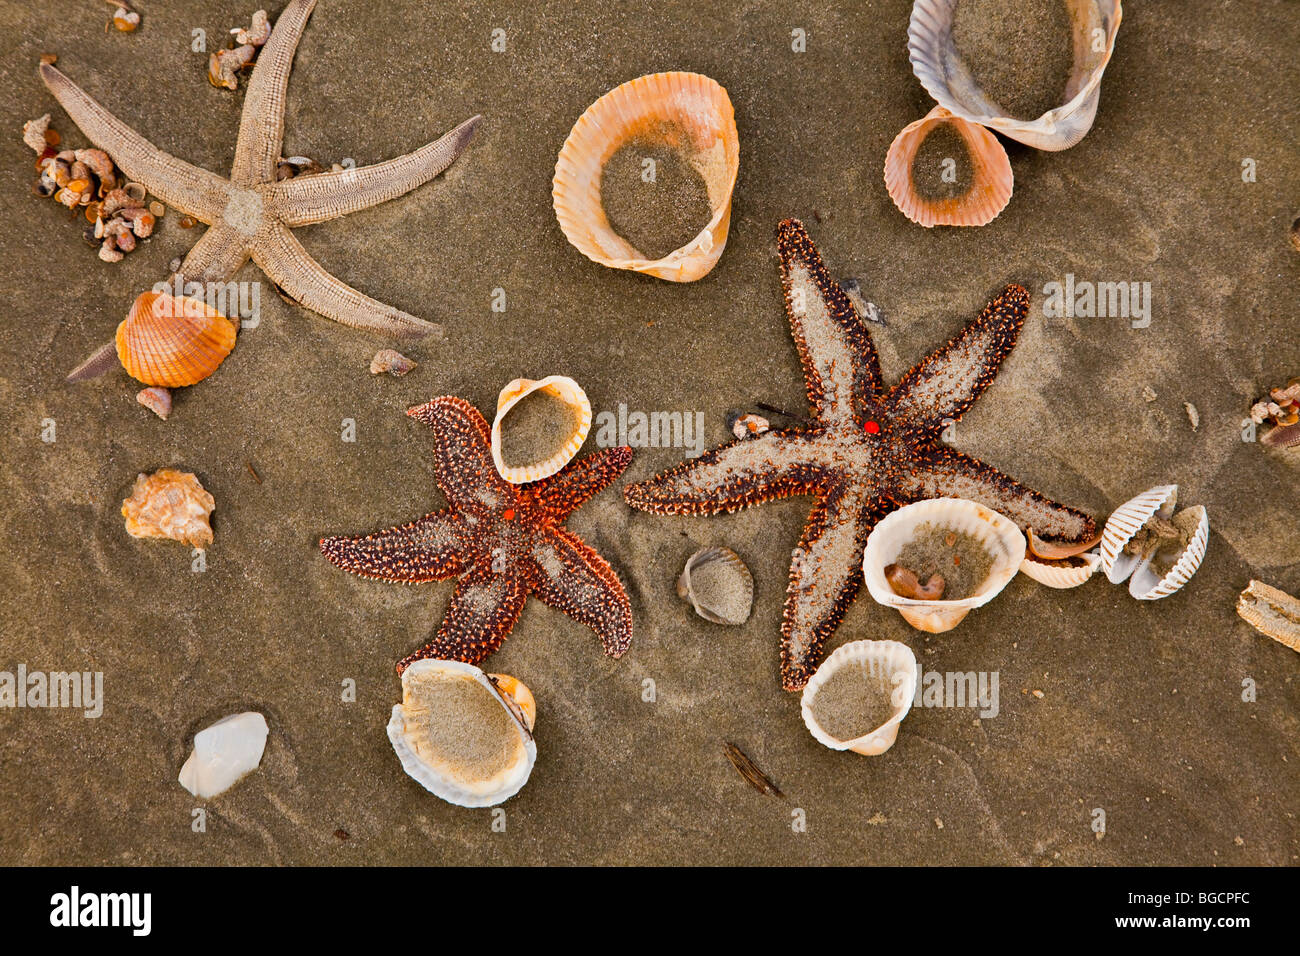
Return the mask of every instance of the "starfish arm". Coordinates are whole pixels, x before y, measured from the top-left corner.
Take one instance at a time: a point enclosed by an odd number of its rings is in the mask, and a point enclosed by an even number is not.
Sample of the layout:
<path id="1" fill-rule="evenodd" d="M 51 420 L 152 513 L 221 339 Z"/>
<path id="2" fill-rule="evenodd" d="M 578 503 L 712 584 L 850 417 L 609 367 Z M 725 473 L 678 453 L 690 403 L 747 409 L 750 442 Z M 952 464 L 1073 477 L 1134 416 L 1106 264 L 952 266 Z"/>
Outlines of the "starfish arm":
<path id="1" fill-rule="evenodd" d="M 209 228 L 187 254 L 178 272 L 186 281 L 199 282 L 223 282 L 231 278 L 250 258 L 250 243 L 248 238 L 227 226 L 218 224 Z"/>
<path id="2" fill-rule="evenodd" d="M 945 418 L 956 421 L 966 412 L 995 377 L 1003 360 L 1013 348 L 1028 312 L 1030 294 L 1020 286 L 1009 286 L 998 296 L 955 338 L 910 369 L 890 393 L 887 400 L 894 421 L 902 425 L 938 432 Z"/>
<path id="3" fill-rule="evenodd" d="M 630 647 L 633 629 L 631 605 L 625 590 L 611 566 L 596 552 L 575 535 L 558 527 L 534 546 L 531 565 L 526 573 L 533 593 L 545 603 L 592 629 L 600 639 L 608 656 L 618 658 Z"/>
<path id="4" fill-rule="evenodd" d="M 809 518 L 792 564 L 782 623 L 781 674 L 783 687 L 790 691 L 802 689 L 819 665 L 825 641 L 834 633 L 864 581 L 861 561 L 867 538 L 880 516 L 870 500 L 849 488 L 842 488 L 820 501 Z"/>
<path id="5" fill-rule="evenodd" d="M 40 74 L 44 82 L 75 123 L 96 146 L 104 150 L 129 178 L 139 182 L 168 205 L 209 224 L 218 220 L 227 202 L 229 184 L 217 175 L 178 159 L 159 149 L 109 112 L 54 66 L 41 63 Z"/>
<path id="6" fill-rule="evenodd" d="M 407 414 L 432 428 L 434 433 L 434 463 L 439 487 L 453 507 L 480 509 L 485 505 L 492 507 L 504 506 L 517 499 L 517 490 L 496 473 L 490 449 L 490 428 L 481 413 L 470 403 L 456 396 L 440 396 L 423 405 L 408 409 Z"/>
<path id="7" fill-rule="evenodd" d="M 829 465 L 812 453 L 813 445 L 799 432 L 771 431 L 763 435 L 717 447 L 696 459 L 687 461 L 657 476 L 625 487 L 624 498 L 631 507 L 657 514 L 710 515 L 733 511 L 766 501 L 802 494 L 819 494 L 826 485 L 830 474 Z"/>
<path id="8" fill-rule="evenodd" d="M 904 480 L 904 492 L 912 500 L 943 496 L 957 497 L 977 501 L 1005 515 L 1024 529 L 1032 527 L 1037 537 L 1059 542 L 1082 542 L 1095 534 L 1094 520 L 1082 512 L 1055 502 L 980 461 L 945 446 L 938 449 L 928 465 L 919 468 Z"/>
<path id="9" fill-rule="evenodd" d="M 465 568 L 466 531 L 457 520 L 446 512 L 435 512 L 408 524 L 360 537 L 334 536 L 320 540 L 321 551 L 332 564 L 359 576 L 395 582 L 419 583 L 446 579 L 460 574 Z"/>
<path id="10" fill-rule="evenodd" d="M 349 326 L 403 338 L 420 338 L 431 335 L 441 339 L 443 327 L 418 318 L 372 298 L 350 287 L 330 274 L 314 260 L 284 225 L 277 223 L 254 241 L 251 250 L 252 257 L 263 271 L 294 300 L 325 317 Z"/>
<path id="11" fill-rule="evenodd" d="M 633 456 L 633 451 L 628 445 L 603 450 L 574 461 L 554 476 L 531 484 L 529 490 L 536 500 L 557 524 L 561 523 L 574 511 L 592 497 L 603 490 L 623 473 Z"/>
<path id="12" fill-rule="evenodd" d="M 850 420 L 864 413 L 883 386 L 877 353 L 865 324 L 840 286 L 831 278 L 802 223 L 788 219 L 779 225 L 777 235 L 786 307 L 804 373 L 810 407 L 815 417 L 828 424 Z"/>
<path id="13" fill-rule="evenodd" d="M 232 182 L 244 187 L 272 181 L 281 154 L 287 87 L 294 53 L 317 0 L 291 0 L 276 21 L 270 37 L 260 50 L 246 91 L 231 177 Z"/>
<path id="14" fill-rule="evenodd" d="M 429 181 L 446 169 L 461 153 L 470 141 L 481 118 L 476 115 L 439 139 L 414 152 L 385 162 L 364 167 L 303 176 L 277 183 L 272 190 L 272 198 L 283 222 L 290 227 L 297 227 L 334 219 L 396 198 Z"/>
<path id="15" fill-rule="evenodd" d="M 468 571 L 458 582 L 443 621 L 435 637 L 424 647 L 400 661 L 396 667 L 399 674 L 413 662 L 423 659 L 457 660 L 476 665 L 500 647 L 519 619 L 528 593 L 528 587 L 522 576 L 514 573 L 498 574 L 485 569 Z"/>

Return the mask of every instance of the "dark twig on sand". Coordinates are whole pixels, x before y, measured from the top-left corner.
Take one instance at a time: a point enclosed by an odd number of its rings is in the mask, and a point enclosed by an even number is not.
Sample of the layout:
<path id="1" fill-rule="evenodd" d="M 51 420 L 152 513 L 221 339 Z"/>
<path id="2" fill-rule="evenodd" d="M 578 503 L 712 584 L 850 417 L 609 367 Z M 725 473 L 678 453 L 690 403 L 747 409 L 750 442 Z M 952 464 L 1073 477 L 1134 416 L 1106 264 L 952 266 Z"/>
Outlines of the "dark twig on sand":
<path id="1" fill-rule="evenodd" d="M 785 796 L 779 788 L 749 757 L 734 744 L 730 742 L 724 742 L 724 752 L 732 764 L 741 775 L 754 789 L 763 794 L 772 794 L 778 797 Z"/>

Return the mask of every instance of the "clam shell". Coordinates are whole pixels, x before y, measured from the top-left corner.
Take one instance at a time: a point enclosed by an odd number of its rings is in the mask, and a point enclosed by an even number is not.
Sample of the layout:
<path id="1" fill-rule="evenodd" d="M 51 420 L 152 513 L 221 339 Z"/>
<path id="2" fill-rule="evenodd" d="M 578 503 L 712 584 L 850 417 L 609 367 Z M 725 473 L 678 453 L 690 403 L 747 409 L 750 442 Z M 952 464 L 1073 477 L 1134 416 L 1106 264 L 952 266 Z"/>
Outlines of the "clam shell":
<path id="1" fill-rule="evenodd" d="M 388 736 L 405 772 L 432 793 L 445 801 L 464 807 L 485 807 L 500 804 L 518 792 L 527 781 L 536 760 L 536 746 L 520 700 L 526 700 L 535 716 L 535 705 L 526 687 L 513 678 L 494 674 L 495 680 L 473 665 L 455 661 L 426 659 L 414 662 L 402 672 L 403 703 L 394 706 L 387 728 Z M 431 674 L 454 676 L 478 682 L 497 699 L 510 716 L 510 727 L 518 732 L 521 745 L 515 759 L 505 768 L 488 779 L 473 779 L 447 765 L 430 762 L 419 753 L 421 745 L 417 726 L 408 726 L 404 708 L 418 706 L 419 678 Z M 514 688 L 508 697 L 503 690 L 503 686 Z"/>
<path id="2" fill-rule="evenodd" d="M 690 556 L 677 583 L 677 595 L 691 604 L 698 615 L 714 623 L 729 625 L 741 625 L 748 619 L 753 603 L 753 582 L 751 573 L 737 554 L 728 548 L 715 546 L 701 549 Z"/>
<path id="3" fill-rule="evenodd" d="M 863 755 L 878 755 L 889 749 L 895 742 L 900 724 L 912 705 L 919 676 L 916 659 L 910 648 L 900 642 L 860 640 L 843 645 L 827 657 L 805 686 L 801 699 L 801 713 L 805 724 L 814 738 L 828 748 L 836 750 L 850 750 Z M 879 681 L 880 689 L 890 695 L 893 711 L 888 721 L 866 734 L 848 741 L 838 739 L 820 726 L 813 712 L 812 704 L 819 690 L 833 674 L 847 667 L 859 667 Z"/>
<path id="4" fill-rule="evenodd" d="M 1118 584 L 1129 578 L 1140 562 L 1139 556 L 1124 553 L 1123 548 L 1154 514 L 1166 519 L 1172 516 L 1177 499 L 1177 485 L 1164 485 L 1155 487 L 1131 499 L 1111 514 L 1104 526 L 1100 548 L 1101 565 L 1111 583 Z"/>
<path id="5" fill-rule="evenodd" d="M 739 145 L 733 106 L 724 88 L 710 78 L 696 73 L 670 72 L 639 77 L 608 92 L 587 109 L 574 126 L 559 155 L 553 182 L 553 204 L 561 227 L 568 240 L 589 259 L 606 266 L 646 273 L 669 281 L 688 282 L 704 277 L 718 261 L 727 240 L 733 190 L 739 167 Z M 714 216 L 693 240 L 659 260 L 649 260 L 611 229 L 601 202 L 601 175 L 606 162 L 624 144 L 635 138 L 657 139 L 683 151 L 706 185 Z M 665 133 L 665 129 L 681 131 L 677 136 Z"/>
<path id="6" fill-rule="evenodd" d="M 236 332 L 232 322 L 200 300 L 150 290 L 137 297 L 126 317 L 116 330 L 116 346 L 118 357 L 128 374 L 149 386 L 177 387 L 195 384 L 213 373 L 234 347 Z"/>
<path id="7" fill-rule="evenodd" d="M 865 582 L 872 597 L 879 603 L 896 609 L 914 628 L 931 633 L 940 633 L 955 627 L 971 610 L 992 600 L 1017 573 L 1025 557 L 1025 537 L 1011 519 L 976 502 L 954 498 L 937 498 L 912 503 L 891 513 L 879 522 L 868 537 L 863 560 Z M 963 599 L 930 601 L 903 597 L 895 592 L 885 577 L 884 568 L 895 562 L 901 550 L 911 539 L 916 528 L 926 522 L 955 531 L 969 533 L 985 545 L 993 559 L 989 575 L 975 593 Z"/>
<path id="8" fill-rule="evenodd" d="M 1097 111 L 1102 75 L 1112 56 L 1122 13 L 1120 0 L 1068 0 L 1074 38 L 1074 62 L 1064 95 L 1066 101 L 1030 122 L 1005 115 L 975 84 L 952 43 L 951 33 L 953 16 L 959 0 L 915 0 L 908 29 L 908 50 L 914 73 L 934 100 L 954 115 L 989 128 L 1035 148 L 1054 151 L 1066 149 L 1077 144 L 1091 128 Z M 1101 40 L 1105 48 L 1095 52 L 1093 48 L 1094 35 Z"/>
<path id="9" fill-rule="evenodd" d="M 496 470 L 506 480 L 514 485 L 540 480 L 558 472 L 577 454 L 589 432 L 592 419 L 591 405 L 584 391 L 573 379 L 562 376 L 550 376 L 541 380 L 517 379 L 510 382 L 499 392 L 496 415 L 491 430 L 491 450 Z M 547 459 L 524 466 L 507 466 L 502 456 L 501 443 L 502 423 L 512 408 L 528 395 L 538 390 L 545 390 L 558 397 L 576 412 L 576 427 L 568 438 Z"/>
<path id="10" fill-rule="evenodd" d="M 901 212 L 910 220 L 924 227 L 945 226 L 983 226 L 996 218 L 1009 202 L 1013 191 L 1014 177 L 1006 151 L 996 137 L 983 127 L 954 116 L 941 106 L 936 106 L 927 116 L 905 127 L 893 141 L 886 156 L 884 178 L 889 195 Z M 962 196 L 938 200 L 925 198 L 915 190 L 912 172 L 913 162 L 924 139 L 938 127 L 948 124 L 959 133 L 966 145 L 972 166 L 970 190 Z"/>
<path id="11" fill-rule="evenodd" d="M 1129 580 L 1129 593 L 1138 600 L 1155 600 L 1169 596 L 1183 587 L 1201 565 L 1208 543 L 1209 524 L 1206 510 L 1200 505 L 1177 513 L 1172 520 L 1174 524 L 1180 525 L 1185 521 L 1194 525 L 1190 539 L 1170 569 L 1161 576 L 1154 568 L 1154 560 L 1150 559 L 1139 564 Z"/>
<path id="12" fill-rule="evenodd" d="M 1095 551 L 1076 556 L 1083 560 L 1085 564 L 1075 565 L 1062 561 L 1047 561 L 1027 554 L 1020 566 L 1020 572 L 1046 586 L 1059 589 L 1073 588 L 1081 585 L 1091 578 L 1101 565 L 1101 556 Z"/>

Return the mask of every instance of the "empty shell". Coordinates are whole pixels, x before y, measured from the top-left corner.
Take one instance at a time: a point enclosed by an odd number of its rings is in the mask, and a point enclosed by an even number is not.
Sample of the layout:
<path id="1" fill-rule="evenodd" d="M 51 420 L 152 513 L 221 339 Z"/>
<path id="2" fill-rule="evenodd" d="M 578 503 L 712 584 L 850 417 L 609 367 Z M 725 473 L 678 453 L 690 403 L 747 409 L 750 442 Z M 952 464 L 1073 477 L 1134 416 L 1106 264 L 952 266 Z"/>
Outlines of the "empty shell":
<path id="1" fill-rule="evenodd" d="M 591 405 L 584 391 L 573 379 L 562 376 L 550 376 L 541 380 L 517 379 L 507 384 L 499 393 L 496 414 L 491 431 L 491 450 L 496 470 L 506 480 L 514 485 L 541 480 L 558 472 L 578 453 L 589 432 L 592 418 Z M 572 428 L 551 447 L 541 453 L 535 461 L 506 463 L 503 456 L 502 438 L 503 424 L 512 411 L 524 398 L 538 391 L 548 393 L 566 405 L 572 413 Z"/>
<path id="2" fill-rule="evenodd" d="M 750 572 L 738 555 L 728 548 L 714 546 L 696 551 L 688 560 L 677 582 L 677 595 L 693 606 L 697 614 L 714 624 L 741 625 L 748 619 L 753 603 L 753 580 Z"/>
<path id="3" fill-rule="evenodd" d="M 878 755 L 888 750 L 895 742 L 900 724 L 913 703 L 919 676 L 916 659 L 910 648 L 900 642 L 861 640 L 842 645 L 828 657 L 806 684 L 801 697 L 801 713 L 805 724 L 814 738 L 827 747 L 836 750 L 851 750 L 862 755 Z M 843 680 L 845 687 L 835 686 Z"/>

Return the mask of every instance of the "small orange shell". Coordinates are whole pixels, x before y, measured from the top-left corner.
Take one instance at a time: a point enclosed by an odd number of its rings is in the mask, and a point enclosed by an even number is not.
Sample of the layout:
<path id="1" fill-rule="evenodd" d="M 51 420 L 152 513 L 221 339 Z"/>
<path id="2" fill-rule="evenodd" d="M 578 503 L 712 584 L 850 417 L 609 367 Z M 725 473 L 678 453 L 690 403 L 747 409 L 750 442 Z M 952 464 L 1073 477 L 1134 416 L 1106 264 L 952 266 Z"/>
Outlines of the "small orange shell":
<path id="1" fill-rule="evenodd" d="M 927 228 L 935 226 L 983 226 L 996 218 L 1008 203 L 1013 192 L 1014 178 L 1006 151 L 994 135 L 983 127 L 954 116 L 942 107 L 935 107 L 928 115 L 904 128 L 889 147 L 884 168 L 884 180 L 890 197 L 908 219 Z M 913 186 L 912 164 L 923 141 L 937 126 L 947 123 L 963 138 L 972 166 L 970 189 L 962 196 L 935 200 L 922 197 Z"/>
<path id="2" fill-rule="evenodd" d="M 694 282 L 708 273 L 720 258 L 728 236 L 732 193 L 739 169 L 739 141 L 733 106 L 724 88 L 710 78 L 696 73 L 668 72 L 639 77 L 608 91 L 586 110 L 573 127 L 558 157 L 552 191 L 554 210 L 565 236 L 585 257 L 608 267 L 645 273 L 674 282 Z M 601 202 L 601 177 L 605 164 L 623 144 L 643 136 L 681 150 L 705 181 L 714 216 L 690 242 L 659 260 L 649 260 L 611 228 Z"/>
<path id="3" fill-rule="evenodd" d="M 234 347 L 236 334 L 233 323 L 200 300 L 150 291 L 142 294 L 135 300 L 125 320 L 117 327 L 116 340 L 118 357 L 128 374 L 149 386 L 177 387 L 195 384 L 212 374 Z"/>

